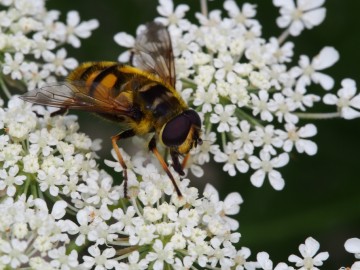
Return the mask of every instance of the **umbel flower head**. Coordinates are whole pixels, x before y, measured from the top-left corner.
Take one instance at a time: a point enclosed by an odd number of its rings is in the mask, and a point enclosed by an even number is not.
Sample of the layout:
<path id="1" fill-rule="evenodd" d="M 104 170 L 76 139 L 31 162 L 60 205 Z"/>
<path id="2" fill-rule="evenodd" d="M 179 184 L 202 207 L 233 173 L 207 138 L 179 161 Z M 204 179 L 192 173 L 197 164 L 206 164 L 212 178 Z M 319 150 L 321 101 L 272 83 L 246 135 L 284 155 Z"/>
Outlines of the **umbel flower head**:
<path id="1" fill-rule="evenodd" d="M 166 25 L 172 38 L 176 66 L 177 88 L 190 106 L 198 111 L 203 120 L 203 145 L 194 149 L 188 162 L 189 168 L 195 175 L 202 176 L 203 172 L 199 166 L 209 162 L 212 156 L 215 161 L 223 164 L 223 170 L 232 176 L 251 171 L 251 183 L 258 188 L 268 179 L 272 187 L 277 190 L 283 189 L 285 182 L 279 170 L 289 162 L 289 153 L 296 152 L 314 156 L 317 152 L 317 146 L 311 139 L 318 131 L 313 123 L 303 123 L 302 119 L 327 118 L 341 117 L 348 119 L 359 116 L 360 99 L 354 80 L 344 79 L 337 95 L 330 92 L 334 88 L 335 82 L 325 71 L 339 60 L 339 54 L 335 48 L 327 45 L 314 56 L 300 55 L 299 60 L 294 57 L 294 43 L 286 40 L 291 36 L 298 36 L 302 31 L 319 25 L 325 19 L 326 9 L 322 6 L 325 1 L 299 1 L 287 0 L 273 0 L 274 6 L 279 7 L 281 16 L 275 22 L 285 31 L 278 37 L 263 38 L 261 23 L 256 19 L 256 5 L 245 3 L 239 7 L 234 0 L 223 1 L 223 10 L 212 10 L 208 13 L 195 13 L 196 21 L 192 22 L 185 17 L 190 8 L 185 3 L 176 7 L 171 0 L 161 0 L 157 9 L 160 16 L 154 20 Z M 134 45 L 134 39 L 130 34 L 118 33 L 114 39 L 119 45 L 130 48 Z M 338 111 L 330 113 L 313 113 L 315 104 L 320 102 L 335 106 Z M 131 54 L 129 50 L 119 56 L 119 61 L 128 61 Z M 323 99 L 321 93 L 321 87 L 324 94 Z M 311 92 L 316 89 L 316 94 Z"/>
<path id="2" fill-rule="evenodd" d="M 78 12 L 74 10 L 67 13 L 66 19 L 65 23 L 59 20 L 60 16 L 60 11 L 46 9 L 44 0 L 2 0 L 0 3 L 0 51 L 1 58 L 0 63 L 0 77 L 1 87 L 8 98 L 12 95 L 7 88 L 17 82 L 17 87 L 25 86 L 29 89 L 42 86 L 47 83 L 56 81 L 58 76 L 66 76 L 69 70 L 74 69 L 78 64 L 76 59 L 68 56 L 63 44 L 68 44 L 73 47 L 79 48 L 81 44 L 81 39 L 90 37 L 92 31 L 98 27 L 98 21 L 94 19 L 88 21 L 80 22 L 80 16 Z M 24 85 L 20 84 L 21 81 Z"/>
<path id="3" fill-rule="evenodd" d="M 238 246 L 240 238 L 239 222 L 232 217 L 239 213 L 242 198 L 238 192 L 230 193 L 222 202 L 214 186 L 207 185 L 202 195 L 196 188 L 189 186 L 189 179 L 183 179 L 179 185 L 183 196 L 177 196 L 167 176 L 140 152 L 131 158 L 124 151 L 124 158 L 128 168 L 129 199 L 125 198 L 123 187 L 115 185 L 111 176 L 99 168 L 94 150 L 100 149 L 98 142 L 81 133 L 75 116 L 69 115 L 53 115 L 51 110 L 25 103 L 14 96 L 0 112 L 0 259 L 0 269 L 199 269 L 274 270 L 288 269 L 317 270 L 329 256 L 327 252 L 319 252 L 320 244 L 311 237 L 298 247 L 302 258 L 291 254 L 288 259 L 295 267 L 281 261 L 274 268 L 268 252 L 258 252 L 255 261 L 250 261 L 250 249 Z M 262 39 L 261 24 L 255 19 L 256 6 L 246 3 L 241 8 L 232 0 L 223 1 L 224 11 L 216 10 L 196 14 L 197 23 L 191 23 L 185 16 L 190 7 L 183 4 L 175 7 L 171 0 L 159 0 L 158 11 L 160 15 L 156 20 L 166 25 L 172 37 L 177 71 L 177 88 L 189 105 L 200 113 L 204 123 L 203 136 L 204 143 L 191 154 L 188 164 L 192 173 L 199 176 L 203 173 L 200 166 L 210 161 L 210 157 L 223 165 L 223 169 L 232 176 L 252 170 L 251 183 L 260 188 L 266 178 L 275 189 L 281 190 L 285 183 L 278 169 L 286 165 L 291 151 L 313 155 L 317 152 L 316 144 L 310 140 L 317 132 L 314 124 L 301 124 L 301 118 L 359 117 L 359 98 L 354 80 L 344 79 L 337 95 L 330 93 L 335 84 L 332 78 L 321 72 L 336 62 L 340 56 L 333 47 L 325 47 L 314 57 L 302 55 L 297 63 L 293 63 L 293 43 L 285 40 L 321 23 L 325 17 L 324 1 L 305 1 L 273 0 L 274 5 L 280 8 L 281 15 L 277 21 L 278 26 L 286 29 L 279 38 Z M 0 31 L 1 69 L 0 86 L 8 95 L 5 80 L 21 80 L 30 88 L 41 85 L 48 75 L 66 75 L 68 70 L 76 65 L 75 59 L 66 59 L 66 51 L 62 48 L 55 53 L 51 51 L 66 42 L 76 47 L 80 46 L 79 38 L 86 38 L 97 25 L 96 19 L 81 24 L 77 12 L 69 12 L 66 25 L 57 21 L 59 12 L 46 12 L 43 0 L 0 0 L 0 5 L 9 9 L 0 11 Z M 330 114 L 311 114 L 307 111 L 322 100 L 326 104 L 336 106 L 338 111 Z M 135 40 L 129 35 L 122 33 L 115 36 L 117 42 L 130 48 Z M 359 239 L 350 239 L 344 246 L 358 258 Z M 328 91 L 323 98 L 309 92 L 314 85 Z M 122 169 L 117 161 L 105 161 L 119 173 Z M 129 51 L 120 56 L 120 61 L 129 61 Z M 28 79 L 29 68 L 38 80 Z M 31 42 L 42 39 L 40 47 Z M 47 70 L 48 74 L 38 75 L 39 70 Z M 356 262 L 352 269 L 356 269 L 360 266 Z"/>

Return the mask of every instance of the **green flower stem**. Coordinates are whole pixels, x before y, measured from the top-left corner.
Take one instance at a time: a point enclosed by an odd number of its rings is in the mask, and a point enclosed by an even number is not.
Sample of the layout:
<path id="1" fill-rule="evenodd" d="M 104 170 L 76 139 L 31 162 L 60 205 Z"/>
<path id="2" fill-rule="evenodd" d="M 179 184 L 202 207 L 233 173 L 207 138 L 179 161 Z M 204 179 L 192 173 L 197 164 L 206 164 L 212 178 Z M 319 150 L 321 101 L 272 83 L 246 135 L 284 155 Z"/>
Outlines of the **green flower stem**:
<path id="1" fill-rule="evenodd" d="M 11 97 L 12 96 L 5 83 L 2 76 L 0 76 L 0 86 L 3 90 L 4 93 L 9 100 Z"/>
<path id="2" fill-rule="evenodd" d="M 247 120 L 250 124 L 254 126 L 258 126 L 262 127 L 263 126 L 260 121 L 259 121 L 255 118 L 251 116 L 244 111 L 238 108 L 235 110 L 235 114 L 238 119 L 243 120 Z"/>
<path id="3" fill-rule="evenodd" d="M 131 253 L 132 252 L 139 249 L 139 246 L 132 246 L 130 247 L 121 249 L 117 251 L 117 255 L 118 255 L 120 256 L 113 259 L 117 260 L 122 260 L 124 258 L 128 257 Z"/>
<path id="4" fill-rule="evenodd" d="M 201 10 L 202 16 L 203 14 L 206 18 L 208 15 L 208 11 L 207 0 L 200 0 Z"/>
<path id="5" fill-rule="evenodd" d="M 280 36 L 278 39 L 278 42 L 280 46 L 285 40 L 286 40 L 290 33 L 289 32 L 289 28 L 287 28 Z"/>
<path id="6" fill-rule="evenodd" d="M 23 194 L 27 195 L 30 184 L 32 181 L 32 177 L 31 179 L 30 175 L 27 175 L 27 181 L 26 179 L 25 183 L 22 194 Z"/>
<path id="7" fill-rule="evenodd" d="M 70 214 L 74 216 L 76 216 L 76 213 L 77 215 L 79 209 L 76 208 L 70 204 L 67 205 L 66 213 Z M 63 200 L 59 197 L 60 199 L 58 200 Z"/>
<path id="8" fill-rule="evenodd" d="M 35 183 L 31 185 L 31 194 L 33 195 L 34 199 L 37 198 L 38 198 L 38 191 L 37 186 Z"/>
<path id="9" fill-rule="evenodd" d="M 332 113 L 293 113 L 296 115 L 300 118 L 305 119 L 327 119 L 342 118 L 341 113 L 342 112 L 334 112 Z"/>
<path id="10" fill-rule="evenodd" d="M 138 215 L 138 216 L 142 216 L 142 211 L 140 211 L 141 206 L 139 205 L 136 199 L 132 198 L 131 197 L 131 202 L 133 206 L 134 207 L 136 212 Z"/>
<path id="11" fill-rule="evenodd" d="M 222 132 L 221 134 L 221 138 L 223 147 L 224 149 L 226 145 L 226 140 L 227 142 L 226 137 L 226 132 Z"/>
<path id="12" fill-rule="evenodd" d="M 181 81 L 187 86 L 193 89 L 194 89 L 198 86 L 197 85 L 193 80 L 186 78 L 181 79 Z"/>

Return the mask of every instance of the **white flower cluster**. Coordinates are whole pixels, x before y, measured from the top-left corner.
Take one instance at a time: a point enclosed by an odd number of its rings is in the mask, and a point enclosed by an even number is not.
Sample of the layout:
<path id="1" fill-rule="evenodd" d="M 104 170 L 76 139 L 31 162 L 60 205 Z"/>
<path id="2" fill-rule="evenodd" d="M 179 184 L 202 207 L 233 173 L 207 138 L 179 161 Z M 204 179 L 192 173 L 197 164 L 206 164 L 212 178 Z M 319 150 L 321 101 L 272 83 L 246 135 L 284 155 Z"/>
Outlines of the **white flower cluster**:
<path id="1" fill-rule="evenodd" d="M 98 27 L 98 21 L 94 19 L 92 20 L 81 22 L 78 11 L 69 11 L 66 18 L 66 23 L 59 21 L 60 12 L 56 10 L 46 10 L 45 4 L 45 0 L 1 0 L 0 3 L 0 77 L 1 87 L 10 98 L 5 82 L 11 80 L 20 80 L 24 82 L 28 89 L 42 86 L 46 82 L 55 81 L 55 76 L 66 76 L 69 70 L 74 69 L 78 64 L 76 59 L 67 57 L 67 52 L 63 45 L 69 44 L 76 48 L 81 46 L 80 38 L 88 38 L 93 30 Z"/>
<path id="2" fill-rule="evenodd" d="M 285 263 L 279 263 L 274 269 L 266 251 L 258 253 L 255 261 L 248 260 L 252 252 L 245 246 L 238 250 L 234 246 L 239 242 L 240 234 L 234 231 L 239 227 L 239 222 L 229 216 L 238 214 L 242 200 L 241 196 L 236 192 L 229 194 L 223 202 L 214 188 L 208 184 L 201 197 L 196 188 L 188 186 L 189 180 L 185 179 L 180 183 L 184 196 L 180 199 L 173 191 L 173 186 L 164 173 L 160 174 L 154 165 L 146 163 L 143 156 L 137 156 L 132 159 L 133 171 L 142 178 L 139 182 L 133 173 L 129 175 L 131 200 L 120 199 L 121 190 L 117 187 L 113 187 L 111 177 L 97 170 L 96 162 L 88 155 L 95 144 L 82 134 L 77 133 L 78 125 L 72 116 L 49 116 L 49 112 L 42 107 L 29 105 L 15 97 L 10 100 L 8 107 L 0 110 L 1 128 L 7 132 L 0 137 L 1 177 L 2 196 L 0 202 L 0 268 L 19 269 L 23 268 L 56 270 L 61 269 L 164 269 L 175 269 L 242 269 L 253 270 L 257 268 L 266 270 L 295 269 Z M 289 262 L 295 263 L 298 268 L 316 270 L 329 255 L 325 252 L 317 254 L 320 244 L 310 237 L 300 248 L 301 257 L 294 255 L 289 256 Z M 72 245 L 74 244 L 88 251 L 80 258 Z M 49 198 L 56 201 L 50 210 L 45 200 L 38 197 Z M 75 221 L 63 218 L 66 212 L 74 215 Z M 106 162 L 113 167 L 113 162 Z M 30 192 L 35 195 L 25 196 Z"/>
<path id="3" fill-rule="evenodd" d="M 67 204 L 63 201 L 58 201 L 52 206 L 51 213 L 44 200 L 38 198 L 33 200 L 32 196 L 27 198 L 24 193 L 16 200 L 10 197 L 6 198 L 0 202 L 0 269 L 79 269 L 78 254 L 76 250 L 67 253 L 65 246 L 71 242 L 64 223 L 68 220 L 64 220 L 65 210 Z"/>
<path id="4" fill-rule="evenodd" d="M 36 198 L 45 196 L 70 201 L 78 208 L 88 205 L 98 206 L 116 203 L 120 197 L 118 187 L 113 187 L 112 178 L 103 171 L 99 170 L 92 151 L 100 148 L 99 140 L 92 141 L 87 135 L 78 132 L 79 126 L 76 121 L 77 117 L 72 115 L 50 117 L 50 112 L 39 106 L 33 106 L 15 97 L 8 102 L 8 108 L 0 108 L 0 128 L 6 132 L 0 135 L 0 191 L 13 198 L 22 194 L 33 194 Z"/>
<path id="5" fill-rule="evenodd" d="M 172 192 L 167 178 L 162 175 L 150 164 L 143 171 L 142 180 L 134 197 L 134 190 L 129 204 L 114 209 L 106 215 L 90 215 L 92 208 L 86 207 L 77 213 L 77 224 L 73 224 L 74 231 L 79 232 L 75 242 L 80 245 L 87 239 L 93 244 L 88 249 L 90 256 L 85 256 L 83 265 L 89 269 L 93 267 L 100 267 L 120 269 L 166 269 L 170 266 L 174 269 L 188 269 L 199 265 L 203 269 L 212 269 L 217 266 L 223 269 L 229 269 L 237 264 L 234 260 L 237 254 L 234 244 L 239 242 L 240 234 L 232 231 L 238 229 L 238 222 L 227 216 L 239 213 L 242 199 L 238 193 L 232 193 L 227 196 L 224 201 L 220 201 L 216 190 L 210 186 L 205 189 L 203 197 L 199 197 L 198 189 L 185 186 L 190 182 L 184 179 L 182 186 L 184 197 L 180 198 Z M 174 195 L 169 197 L 166 193 Z M 104 258 L 99 261 L 99 256 Z"/>
<path id="6" fill-rule="evenodd" d="M 175 7 L 172 0 L 159 0 L 158 12 L 161 16 L 155 19 L 168 27 L 172 40 L 176 66 L 177 88 L 189 105 L 200 113 L 204 121 L 203 138 L 204 143 L 193 151 L 188 164 L 195 175 L 200 176 L 204 173 L 197 166 L 209 162 L 211 154 L 215 161 L 223 164 L 223 170 L 232 176 L 252 170 L 251 183 L 259 188 L 267 177 L 274 189 L 281 190 L 285 183 L 278 168 L 285 166 L 289 161 L 289 153 L 293 151 L 314 156 L 317 152 L 317 145 L 309 139 L 317 134 L 317 130 L 314 124 L 302 124 L 300 118 L 322 118 L 341 117 L 348 119 L 360 116 L 360 96 L 357 92 L 355 82 L 350 79 L 344 79 L 337 94 L 326 93 L 322 99 L 320 95 L 311 93 L 311 88 L 315 85 L 329 92 L 334 86 L 334 80 L 328 75 L 324 74 L 323 70 L 333 65 L 339 58 L 338 52 L 332 47 L 325 47 L 313 58 L 301 54 L 299 61 L 293 58 L 294 42 L 284 40 L 291 35 L 297 37 L 305 28 L 309 29 L 320 24 L 325 18 L 325 8 L 321 7 L 325 1 L 297 1 L 297 5 L 291 0 L 273 0 L 273 4 L 280 9 L 281 16 L 277 20 L 277 25 L 286 31 L 279 37 L 262 38 L 261 23 L 255 18 L 256 6 L 245 2 L 240 8 L 234 0 L 225 0 L 223 6 L 227 15 L 222 15 L 222 10 L 213 10 L 207 14 L 196 13 L 197 23 L 190 22 L 185 16 L 189 8 L 185 3 Z M 337 112 L 316 114 L 306 112 L 322 100 L 325 104 L 337 106 Z M 117 33 L 114 40 L 121 46 L 132 48 L 135 39 L 126 33 Z M 119 56 L 119 61 L 127 61 L 129 57 L 128 51 Z"/>

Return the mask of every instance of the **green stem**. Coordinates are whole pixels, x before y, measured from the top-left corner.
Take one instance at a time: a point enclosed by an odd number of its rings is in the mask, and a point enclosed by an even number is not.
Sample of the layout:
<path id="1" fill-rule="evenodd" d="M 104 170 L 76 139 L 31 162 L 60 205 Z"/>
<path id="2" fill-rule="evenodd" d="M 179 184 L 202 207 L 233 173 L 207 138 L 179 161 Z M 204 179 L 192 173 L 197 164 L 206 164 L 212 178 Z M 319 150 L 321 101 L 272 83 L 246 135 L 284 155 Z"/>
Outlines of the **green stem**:
<path id="1" fill-rule="evenodd" d="M 208 13 L 207 0 L 200 0 L 201 9 L 201 13 L 206 17 L 208 16 Z"/>
<path id="2" fill-rule="evenodd" d="M 328 119 L 341 118 L 341 112 L 334 112 L 332 113 L 295 113 L 299 118 L 306 119 Z"/>
<path id="3" fill-rule="evenodd" d="M 238 108 L 237 108 L 235 112 L 236 117 L 239 119 L 243 120 L 247 120 L 250 124 L 254 126 L 258 126 L 262 127 L 263 125 L 259 121 L 242 110 Z"/>
<path id="4" fill-rule="evenodd" d="M 27 175 L 27 179 L 24 186 L 23 193 L 23 194 L 27 195 L 30 184 L 32 180 L 29 175 L 28 177 Z"/>
<path id="5" fill-rule="evenodd" d="M 280 36 L 278 39 L 278 42 L 280 46 L 285 40 L 286 40 L 290 33 L 289 32 L 289 28 L 287 28 Z"/>
<path id="6" fill-rule="evenodd" d="M 185 84 L 187 84 L 190 88 L 194 89 L 198 86 L 197 85 L 194 81 L 194 80 L 188 78 L 184 78 L 180 80 Z"/>
<path id="7" fill-rule="evenodd" d="M 225 149 L 226 143 L 226 132 L 222 132 L 221 134 L 221 138 L 223 147 L 223 149 Z"/>
<path id="8" fill-rule="evenodd" d="M 11 97 L 12 96 L 5 83 L 2 76 L 0 76 L 0 85 L 3 90 L 4 93 L 9 100 Z"/>

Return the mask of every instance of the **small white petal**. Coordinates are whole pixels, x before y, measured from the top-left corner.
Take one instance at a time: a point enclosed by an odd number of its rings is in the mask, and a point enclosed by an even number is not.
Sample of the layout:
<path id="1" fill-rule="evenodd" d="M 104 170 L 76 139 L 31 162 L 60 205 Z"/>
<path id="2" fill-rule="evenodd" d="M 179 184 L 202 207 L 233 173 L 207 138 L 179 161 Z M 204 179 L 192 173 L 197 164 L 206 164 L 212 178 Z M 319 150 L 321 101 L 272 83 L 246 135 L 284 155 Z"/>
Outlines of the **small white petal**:
<path id="1" fill-rule="evenodd" d="M 316 143 L 313 142 L 309 140 L 298 140 L 300 141 L 296 142 L 296 148 L 299 153 L 305 152 L 307 154 L 311 156 L 315 155 L 317 152 L 318 147 L 317 147 Z"/>
<path id="2" fill-rule="evenodd" d="M 345 246 L 345 250 L 350 253 L 360 253 L 360 239 L 358 238 L 351 238 L 347 240 L 344 245 Z"/>
<path id="3" fill-rule="evenodd" d="M 289 159 L 289 155 L 287 153 L 283 153 L 281 154 L 273 159 L 272 159 L 271 163 L 273 166 L 273 167 L 277 168 L 285 166 L 287 163 L 288 165 Z"/>
<path id="4" fill-rule="evenodd" d="M 228 215 L 234 215 L 239 213 L 240 207 L 239 205 L 243 202 L 243 200 L 241 196 L 238 192 L 233 192 L 229 194 L 228 194 L 224 201 L 225 213 Z"/>
<path id="5" fill-rule="evenodd" d="M 302 17 L 303 20 L 306 27 L 306 28 L 310 29 L 314 26 L 318 26 L 319 25 L 324 21 L 326 14 L 326 9 L 324 8 L 321 8 L 314 10 L 304 13 L 304 14 Z"/>
<path id="6" fill-rule="evenodd" d="M 272 170 L 274 171 L 270 171 L 268 177 L 269 177 L 269 181 L 272 187 L 276 190 L 282 190 L 284 188 L 285 184 L 284 180 L 281 175 L 278 171 Z"/>
<path id="7" fill-rule="evenodd" d="M 256 187 L 261 187 L 263 184 L 265 177 L 266 174 L 265 173 L 263 170 L 258 170 L 253 174 L 252 175 L 250 179 L 252 184 Z"/>
<path id="8" fill-rule="evenodd" d="M 325 0 L 297 0 L 298 7 L 301 7 L 302 10 L 308 10 L 317 8 L 321 6 L 325 3 Z"/>
<path id="9" fill-rule="evenodd" d="M 61 218 L 66 214 L 66 210 L 67 204 L 65 201 L 56 201 L 52 209 L 51 215 L 56 219 L 60 219 Z"/>
<path id="10" fill-rule="evenodd" d="M 134 46 L 135 42 L 135 41 L 134 37 L 124 32 L 119 32 L 121 33 L 117 33 L 114 37 L 115 42 L 121 46 L 125 47 L 126 48 L 132 48 Z"/>
<path id="11" fill-rule="evenodd" d="M 303 138 L 306 138 L 315 136 L 317 133 L 317 129 L 315 125 L 311 124 L 308 124 L 303 127 L 300 128 L 298 132 L 299 136 Z"/>
<path id="12" fill-rule="evenodd" d="M 329 90 L 333 88 L 334 84 L 334 79 L 328 75 L 322 73 L 316 72 L 310 76 L 315 83 L 319 83 L 325 90 Z"/>
<path id="13" fill-rule="evenodd" d="M 323 98 L 323 102 L 328 105 L 335 105 L 337 103 L 338 99 L 338 97 L 336 95 L 332 94 L 326 94 Z"/>
<path id="14" fill-rule="evenodd" d="M 322 70 L 332 66 L 338 61 L 340 56 L 338 51 L 335 48 L 331 47 L 324 47 L 316 57 L 315 56 L 312 62 L 312 66 L 317 70 Z"/>
<path id="15" fill-rule="evenodd" d="M 349 107 L 344 107 L 343 109 L 342 107 L 341 113 L 344 119 L 350 119 L 348 120 L 360 117 L 360 112 L 357 111 Z"/>

